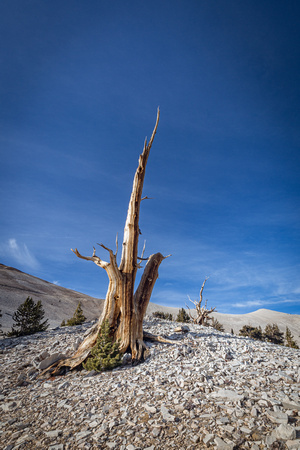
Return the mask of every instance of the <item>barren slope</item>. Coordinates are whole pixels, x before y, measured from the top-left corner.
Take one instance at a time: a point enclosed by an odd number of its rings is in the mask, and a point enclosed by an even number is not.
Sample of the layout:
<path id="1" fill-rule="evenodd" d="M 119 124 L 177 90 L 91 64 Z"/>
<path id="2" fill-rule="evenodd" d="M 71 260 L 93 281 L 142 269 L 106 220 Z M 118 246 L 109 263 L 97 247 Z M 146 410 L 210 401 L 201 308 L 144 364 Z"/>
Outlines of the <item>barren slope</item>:
<path id="1" fill-rule="evenodd" d="M 88 320 L 98 318 L 103 308 L 104 300 L 94 298 L 84 294 L 58 286 L 10 267 L 0 264 L 0 307 L 2 314 L 1 322 L 3 331 L 9 331 L 13 323 L 12 316 L 20 304 L 24 302 L 28 296 L 32 297 L 34 301 L 41 300 L 45 311 L 45 316 L 49 321 L 51 327 L 59 326 L 62 320 L 71 317 L 80 301 L 82 305 L 83 311 Z M 230 332 L 232 328 L 236 335 L 243 325 L 260 326 L 263 328 L 269 323 L 276 323 L 284 333 L 287 325 L 289 327 L 296 341 L 300 346 L 300 315 L 294 315 L 263 309 L 251 313 L 238 315 L 236 314 L 229 314 L 213 313 L 213 315 L 224 327 L 226 332 Z M 150 302 L 146 313 L 150 314 L 155 311 L 170 312 L 175 320 L 180 308 L 161 306 Z"/>
<path id="2" fill-rule="evenodd" d="M 22 272 L 14 268 L 0 264 L 0 307 L 2 314 L 1 322 L 3 331 L 8 331 L 11 327 L 13 323 L 12 316 L 20 304 L 24 302 L 28 296 L 32 297 L 35 302 L 41 300 L 45 313 L 45 318 L 48 318 L 51 327 L 59 326 L 63 319 L 71 318 L 79 302 L 81 302 L 84 314 L 89 320 L 99 317 L 102 310 L 104 301 L 53 284 Z"/>

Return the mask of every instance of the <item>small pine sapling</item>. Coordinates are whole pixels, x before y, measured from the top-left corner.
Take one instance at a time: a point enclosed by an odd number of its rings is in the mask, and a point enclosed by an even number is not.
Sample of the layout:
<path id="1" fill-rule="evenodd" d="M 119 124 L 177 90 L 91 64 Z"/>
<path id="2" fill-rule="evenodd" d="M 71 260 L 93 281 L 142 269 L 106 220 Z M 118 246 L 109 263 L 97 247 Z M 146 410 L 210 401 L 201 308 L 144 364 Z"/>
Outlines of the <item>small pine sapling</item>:
<path id="1" fill-rule="evenodd" d="M 283 345 L 284 342 L 284 338 L 283 337 L 284 333 L 280 332 L 279 328 L 277 324 L 267 324 L 264 331 L 263 335 L 265 340 L 274 344 Z"/>
<path id="2" fill-rule="evenodd" d="M 262 330 L 260 326 L 257 328 L 258 327 L 253 327 L 249 325 L 244 325 L 239 331 L 239 335 L 241 336 L 250 337 L 251 339 L 262 340 L 263 340 L 263 335 Z"/>
<path id="3" fill-rule="evenodd" d="M 286 328 L 285 338 L 286 342 L 286 346 L 291 348 L 298 349 L 299 349 L 299 347 L 295 341 L 293 336 L 289 328 L 287 326 Z"/>
<path id="4" fill-rule="evenodd" d="M 43 309 L 42 304 L 40 300 L 35 303 L 31 297 L 27 297 L 24 303 L 19 306 L 17 310 L 13 315 L 13 320 L 15 324 L 11 331 L 7 335 L 11 337 L 16 336 L 16 337 L 28 335 L 33 334 L 37 332 L 46 331 L 49 326 L 48 320 L 42 321 L 44 317 L 45 313 Z"/>
<path id="5" fill-rule="evenodd" d="M 212 322 L 210 324 L 206 322 L 206 323 L 203 324 L 206 326 L 210 326 L 218 331 L 223 332 L 225 332 L 224 326 L 215 318 L 213 317 L 211 318 Z"/>
<path id="6" fill-rule="evenodd" d="M 82 307 L 81 306 L 81 302 L 79 302 L 77 307 L 72 318 L 68 320 L 67 319 L 66 326 L 72 326 L 81 325 L 86 319 L 86 318 L 83 313 Z M 62 325 L 60 326 L 64 326 L 66 325 Z"/>
<path id="7" fill-rule="evenodd" d="M 178 322 L 184 323 L 188 323 L 190 322 L 190 318 L 185 309 L 183 308 L 181 308 L 178 313 L 176 320 Z"/>
<path id="8" fill-rule="evenodd" d="M 160 319 L 172 321 L 173 319 L 172 314 L 168 313 L 165 313 L 161 311 L 155 311 L 157 312 L 153 312 L 152 315 L 154 318 L 158 318 Z"/>
<path id="9" fill-rule="evenodd" d="M 100 372 L 107 370 L 111 370 L 121 364 L 122 356 L 120 350 L 119 341 L 113 342 L 113 339 L 110 335 L 110 328 L 108 320 L 105 320 L 102 324 L 100 333 L 98 337 L 95 345 L 91 351 L 91 355 L 83 365 L 86 370 L 94 370 Z"/>

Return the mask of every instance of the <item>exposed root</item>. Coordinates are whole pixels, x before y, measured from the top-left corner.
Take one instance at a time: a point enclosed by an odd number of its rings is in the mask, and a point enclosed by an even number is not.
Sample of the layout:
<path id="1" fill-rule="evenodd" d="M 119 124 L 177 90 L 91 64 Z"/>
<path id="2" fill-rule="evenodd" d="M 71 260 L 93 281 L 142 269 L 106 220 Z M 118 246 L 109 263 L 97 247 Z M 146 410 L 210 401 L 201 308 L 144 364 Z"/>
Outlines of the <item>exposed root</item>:
<path id="1" fill-rule="evenodd" d="M 165 343 L 172 344 L 174 345 L 176 342 L 173 341 L 175 340 L 171 340 L 158 335 L 154 335 L 151 333 L 143 331 L 143 335 L 144 339 L 149 341 Z"/>
<path id="2" fill-rule="evenodd" d="M 63 359 L 57 361 L 49 367 L 44 370 L 39 374 L 38 378 L 44 378 L 48 375 L 55 376 L 62 375 L 66 373 L 66 369 L 73 370 L 78 367 L 87 359 L 90 354 L 92 346 L 84 351 L 76 352 L 73 356 L 69 358 Z M 142 340 L 138 340 L 137 350 L 135 359 L 133 356 L 133 365 L 140 364 L 138 363 L 145 361 L 149 357 L 151 353 L 149 349 Z M 165 343 L 174 345 L 177 342 L 158 335 L 143 331 L 143 337 L 145 341 L 149 341 L 156 342 Z"/>

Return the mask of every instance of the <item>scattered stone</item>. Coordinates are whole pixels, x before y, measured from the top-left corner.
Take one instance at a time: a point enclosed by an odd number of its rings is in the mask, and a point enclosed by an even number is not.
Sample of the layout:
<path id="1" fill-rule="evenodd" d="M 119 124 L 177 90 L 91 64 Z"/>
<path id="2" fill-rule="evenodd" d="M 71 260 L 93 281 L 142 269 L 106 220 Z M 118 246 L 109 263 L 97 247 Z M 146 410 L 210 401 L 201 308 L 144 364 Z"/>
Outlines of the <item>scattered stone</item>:
<path id="1" fill-rule="evenodd" d="M 296 428 L 288 424 L 281 424 L 275 431 L 276 437 L 279 439 L 288 440 L 292 440 L 296 439 Z"/>
<path id="2" fill-rule="evenodd" d="M 267 410 L 266 413 L 267 417 L 274 423 L 278 423 L 287 424 L 288 422 L 288 416 L 286 413 L 279 411 L 275 411 Z"/>
<path id="3" fill-rule="evenodd" d="M 295 439 L 297 440 L 289 440 L 285 442 L 286 446 L 288 450 L 299 450 L 300 448 L 300 439 Z"/>
<path id="4" fill-rule="evenodd" d="M 219 398 L 234 402 L 241 401 L 244 399 L 244 395 L 239 394 L 236 392 L 231 390 L 226 389 L 222 389 L 213 392 L 209 395 L 214 398 Z"/>
<path id="5" fill-rule="evenodd" d="M 181 333 L 179 332 L 186 333 L 190 331 L 190 329 L 187 325 L 184 325 L 176 327 L 173 331 L 176 333 Z"/>
<path id="6" fill-rule="evenodd" d="M 208 445 L 209 444 L 214 440 L 214 435 L 212 434 L 206 434 L 204 438 L 203 439 L 204 444 Z"/>
<path id="7" fill-rule="evenodd" d="M 161 407 L 161 412 L 164 420 L 168 421 L 169 422 L 173 422 L 175 420 L 175 416 L 174 416 L 170 414 L 168 409 L 163 405 Z"/>
<path id="8" fill-rule="evenodd" d="M 51 366 L 53 364 L 60 359 L 66 358 L 65 357 L 65 355 L 61 353 L 55 353 L 46 358 L 41 361 L 38 367 L 39 370 L 44 370 Z"/>
<path id="9" fill-rule="evenodd" d="M 6 450 L 40 448 L 58 450 L 110 448 L 122 450 L 145 449 L 218 449 L 231 450 L 235 448 L 258 450 L 270 448 L 300 449 L 300 351 L 263 342 L 219 332 L 212 328 L 189 324 L 189 332 L 180 331 L 174 333 L 178 323 L 155 319 L 144 322 L 145 331 L 170 337 L 175 344 L 150 343 L 151 355 L 143 364 L 132 366 L 130 354 L 123 356 L 124 365 L 107 372 L 70 371 L 63 377 L 51 377 L 41 380 L 37 376 L 45 365 L 54 363 L 45 361 L 55 355 L 70 355 L 88 330 L 91 324 L 74 327 L 65 327 L 19 338 L 0 339 L 1 366 L 0 371 L 0 438 Z"/>
<path id="10" fill-rule="evenodd" d="M 132 363 L 132 355 L 129 353 L 125 353 L 122 358 L 122 365 L 127 365 Z"/>

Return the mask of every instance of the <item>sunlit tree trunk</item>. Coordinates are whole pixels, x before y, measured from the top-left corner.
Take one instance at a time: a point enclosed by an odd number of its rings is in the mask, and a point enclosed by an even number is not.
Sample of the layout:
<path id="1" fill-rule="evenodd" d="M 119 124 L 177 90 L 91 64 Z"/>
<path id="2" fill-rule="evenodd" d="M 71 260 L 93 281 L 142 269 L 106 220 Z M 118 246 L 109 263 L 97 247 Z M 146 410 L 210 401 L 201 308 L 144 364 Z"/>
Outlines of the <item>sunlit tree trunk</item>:
<path id="1" fill-rule="evenodd" d="M 138 255 L 140 202 L 148 197 L 142 198 L 142 193 L 146 167 L 149 154 L 157 130 L 159 119 L 159 110 L 158 110 L 155 126 L 149 143 L 145 140 L 143 151 L 139 158 L 138 166 L 134 178 L 124 231 L 121 260 L 118 267 L 117 261 L 118 241 L 116 243 L 116 253 L 102 244 L 98 244 L 108 252 L 109 258 L 107 262 L 97 256 L 95 247 L 92 256 L 82 256 L 77 249 L 72 250 L 79 258 L 93 262 L 100 267 L 106 270 L 109 281 L 103 312 L 96 325 L 91 328 L 88 334 L 74 355 L 70 358 L 60 362 L 55 369 L 56 373 L 63 365 L 73 368 L 79 365 L 89 356 L 91 348 L 95 345 L 103 320 L 108 320 L 110 326 L 111 334 L 115 340 L 120 340 L 120 348 L 122 352 L 131 352 L 133 362 L 142 361 L 147 354 L 147 348 L 144 343 L 143 332 L 143 321 L 154 285 L 157 279 L 159 266 L 165 257 L 160 253 L 153 254 L 147 258 L 143 258 L 144 248 L 140 259 Z M 134 293 L 136 275 L 142 261 L 147 261 L 139 285 Z"/>

